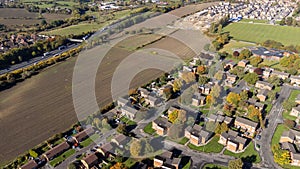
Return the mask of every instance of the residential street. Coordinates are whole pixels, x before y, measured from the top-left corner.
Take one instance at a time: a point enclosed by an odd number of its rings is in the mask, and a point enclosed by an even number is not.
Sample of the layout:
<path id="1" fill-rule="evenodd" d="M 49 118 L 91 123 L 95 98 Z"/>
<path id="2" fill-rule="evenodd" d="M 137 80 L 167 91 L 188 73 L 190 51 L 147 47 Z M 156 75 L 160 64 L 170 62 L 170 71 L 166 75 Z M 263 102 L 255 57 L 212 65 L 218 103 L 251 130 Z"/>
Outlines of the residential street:
<path id="1" fill-rule="evenodd" d="M 56 167 L 54 168 L 59 169 L 66 169 L 69 163 L 70 163 L 76 160 L 76 156 L 80 154 L 84 153 L 88 151 L 92 148 L 97 144 L 102 143 L 102 144 L 106 142 L 106 139 L 110 136 L 115 134 L 116 132 L 116 131 L 114 128 L 113 130 L 109 130 L 111 131 L 105 133 L 101 136 L 95 141 L 93 142 L 88 146 L 81 149 L 75 153 L 75 154 L 68 158 L 59 165 Z"/>
<path id="2" fill-rule="evenodd" d="M 266 129 L 264 129 L 261 135 L 262 139 L 256 143 L 261 144 L 260 155 L 262 159 L 262 167 L 269 168 L 282 168 L 274 162 L 273 155 L 271 149 L 271 141 L 274 133 L 278 124 L 283 123 L 282 113 L 283 111 L 282 104 L 284 100 L 288 99 L 289 96 L 291 92 L 292 87 L 285 85 L 283 85 L 278 98 L 272 108 L 266 119 L 268 119 L 268 123 L 269 123 Z"/>

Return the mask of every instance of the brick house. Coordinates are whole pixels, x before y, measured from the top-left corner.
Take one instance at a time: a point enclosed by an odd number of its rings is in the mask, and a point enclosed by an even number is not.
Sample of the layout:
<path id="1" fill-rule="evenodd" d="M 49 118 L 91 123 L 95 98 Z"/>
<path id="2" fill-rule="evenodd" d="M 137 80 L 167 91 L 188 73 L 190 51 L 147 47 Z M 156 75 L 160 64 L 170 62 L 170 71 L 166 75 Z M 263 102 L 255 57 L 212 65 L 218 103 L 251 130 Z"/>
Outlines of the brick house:
<path id="1" fill-rule="evenodd" d="M 222 133 L 218 142 L 223 145 L 227 147 L 225 148 L 233 152 L 238 152 L 244 150 L 245 146 L 246 148 L 247 139 L 242 137 L 238 136 L 238 132 L 231 130 L 228 131 L 223 133 Z"/>
<path id="2" fill-rule="evenodd" d="M 54 147 L 46 152 L 42 155 L 47 161 L 49 161 L 58 156 L 70 148 L 70 145 L 66 142 L 64 142 Z"/>
<path id="3" fill-rule="evenodd" d="M 83 165 L 85 169 L 90 169 L 97 165 L 101 161 L 98 156 L 101 155 L 97 152 L 91 154 L 89 154 L 81 160 L 81 162 Z"/>
<path id="4" fill-rule="evenodd" d="M 181 158 L 177 158 L 173 157 L 173 153 L 169 151 L 166 151 L 161 154 L 162 155 L 157 155 L 155 156 L 153 161 L 154 161 L 153 165 L 155 168 L 172 169 L 178 169 L 180 168 Z"/>
<path id="5" fill-rule="evenodd" d="M 291 76 L 290 78 L 291 82 L 289 83 L 294 84 L 300 85 L 300 77 L 298 76 Z"/>
<path id="6" fill-rule="evenodd" d="M 206 97 L 202 95 L 200 94 L 202 93 L 194 93 L 193 97 L 192 98 L 192 105 L 194 106 L 198 106 L 206 104 L 205 103 Z"/>
<path id="7" fill-rule="evenodd" d="M 161 117 L 158 118 L 152 122 L 152 127 L 156 132 L 159 135 L 164 136 L 162 135 L 167 135 L 169 130 L 169 129 L 172 125 L 168 120 L 168 119 Z"/>
<path id="8" fill-rule="evenodd" d="M 240 117 L 236 117 L 234 124 L 234 125 L 236 128 L 240 128 L 241 130 L 245 132 L 246 136 L 248 132 L 248 136 L 253 137 L 258 126 L 258 123 L 254 122 L 244 118 Z"/>
<path id="9" fill-rule="evenodd" d="M 244 59 L 238 62 L 238 66 L 242 67 L 246 67 L 247 64 L 249 64 L 249 61 Z"/>
<path id="10" fill-rule="evenodd" d="M 266 101 L 268 94 L 269 91 L 265 89 L 262 89 L 261 91 L 260 89 L 257 95 L 257 98 L 262 102 Z"/>
<path id="11" fill-rule="evenodd" d="M 275 76 L 284 80 L 290 77 L 290 74 L 282 72 L 276 71 L 272 71 L 271 76 Z"/>
<path id="12" fill-rule="evenodd" d="M 208 141 L 213 135 L 213 133 L 205 130 L 200 126 L 195 124 L 193 127 L 188 126 L 185 130 L 185 137 L 189 139 L 191 144 L 198 146 L 202 144 L 206 144 Z"/>
<path id="13" fill-rule="evenodd" d="M 272 90 L 274 86 L 274 85 L 264 81 L 257 81 L 255 85 L 255 87 L 261 89 Z"/>
<path id="14" fill-rule="evenodd" d="M 299 117 L 300 115 L 300 105 L 299 105 L 296 107 L 292 108 L 291 112 L 290 113 L 291 116 Z"/>
<path id="15" fill-rule="evenodd" d="M 37 169 L 38 167 L 38 165 L 35 160 L 29 160 L 26 164 L 22 165 L 19 169 Z"/>

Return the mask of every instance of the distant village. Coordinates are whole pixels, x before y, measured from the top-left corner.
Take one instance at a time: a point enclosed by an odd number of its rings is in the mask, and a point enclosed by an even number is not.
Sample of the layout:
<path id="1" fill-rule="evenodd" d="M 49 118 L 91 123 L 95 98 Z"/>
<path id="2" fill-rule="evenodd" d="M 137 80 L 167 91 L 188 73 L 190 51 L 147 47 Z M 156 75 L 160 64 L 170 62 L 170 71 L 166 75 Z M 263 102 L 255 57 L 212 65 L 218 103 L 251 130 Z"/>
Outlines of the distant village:
<path id="1" fill-rule="evenodd" d="M 229 22 L 237 22 L 244 19 L 267 20 L 270 24 L 274 24 L 278 21 L 281 21 L 284 17 L 292 16 L 293 12 L 297 5 L 297 3 L 293 1 L 264 1 L 266 0 L 252 1 L 240 0 L 238 3 L 220 2 L 219 5 L 212 6 L 205 9 L 192 15 L 188 16 L 181 20 L 174 25 L 181 26 L 187 24 L 194 29 L 201 30 L 205 31 L 209 29 L 212 23 L 217 22 L 226 16 L 229 16 Z"/>

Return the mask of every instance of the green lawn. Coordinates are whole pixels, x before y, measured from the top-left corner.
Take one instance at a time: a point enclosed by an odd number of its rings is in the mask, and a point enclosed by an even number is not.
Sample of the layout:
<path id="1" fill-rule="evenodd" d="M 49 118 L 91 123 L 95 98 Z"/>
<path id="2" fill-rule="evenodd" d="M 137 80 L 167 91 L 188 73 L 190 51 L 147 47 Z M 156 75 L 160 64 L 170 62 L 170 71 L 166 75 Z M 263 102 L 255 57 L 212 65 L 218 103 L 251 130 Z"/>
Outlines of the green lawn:
<path id="1" fill-rule="evenodd" d="M 137 123 L 131 120 L 124 116 L 120 118 L 120 120 L 128 125 L 136 125 Z"/>
<path id="2" fill-rule="evenodd" d="M 276 129 L 274 135 L 273 135 L 271 144 L 272 146 L 279 143 L 280 138 L 283 132 L 288 130 L 288 127 L 284 126 L 286 125 L 280 124 L 279 124 Z"/>
<path id="3" fill-rule="evenodd" d="M 228 44 L 224 45 L 224 46 L 220 51 L 220 52 L 224 52 L 225 51 L 231 54 L 235 51 L 234 50 L 246 47 L 250 47 L 255 46 L 255 44 L 251 44 L 253 43 L 239 41 L 231 40 Z"/>
<path id="4" fill-rule="evenodd" d="M 94 141 L 98 138 L 99 138 L 99 135 L 98 134 L 94 134 L 92 135 L 88 138 L 80 143 L 81 146 L 86 147 L 88 146 Z"/>
<path id="5" fill-rule="evenodd" d="M 145 133 L 152 135 L 154 132 L 155 134 L 155 131 L 152 127 L 152 122 L 150 122 L 150 123 L 146 125 L 144 129 L 143 129 Z"/>
<path id="6" fill-rule="evenodd" d="M 213 164 L 207 164 L 202 168 L 205 169 L 227 169 L 229 168 L 224 166 Z"/>
<path id="7" fill-rule="evenodd" d="M 185 137 L 184 137 L 177 143 L 184 145 L 189 141 L 189 139 Z"/>
<path id="8" fill-rule="evenodd" d="M 226 150 L 224 151 L 224 155 L 234 156 L 232 157 L 234 157 L 243 159 L 249 162 L 258 163 L 262 160 L 261 159 L 259 153 L 255 150 L 254 145 L 251 141 L 248 146 L 244 152 L 240 153 L 234 153 L 230 151 Z"/>
<path id="9" fill-rule="evenodd" d="M 295 101 L 297 97 L 300 93 L 300 90 L 292 90 L 292 91 L 289 97 L 289 100 L 294 101 Z"/>
<path id="10" fill-rule="evenodd" d="M 191 164 L 191 160 L 183 167 L 181 168 L 183 169 L 190 169 Z"/>
<path id="11" fill-rule="evenodd" d="M 285 45 L 295 45 L 300 44 L 300 39 L 297 37 L 300 37 L 300 29 L 295 27 L 283 26 L 266 25 L 262 24 L 240 23 L 233 23 L 231 24 L 230 24 L 224 28 L 223 32 L 230 32 L 230 34 L 235 40 L 239 40 L 258 43 L 261 43 L 267 40 L 274 40 L 282 43 Z"/>
<path id="12" fill-rule="evenodd" d="M 130 168 L 135 165 L 137 161 L 133 160 L 135 159 L 129 158 L 124 162 L 124 164 L 125 166 L 129 168 Z"/>
<path id="13" fill-rule="evenodd" d="M 283 118 L 285 119 L 294 120 L 294 122 L 297 118 L 298 117 L 292 116 L 289 114 L 290 112 L 285 110 L 283 113 Z"/>
<path id="14" fill-rule="evenodd" d="M 222 151 L 223 147 L 224 146 L 218 143 L 219 137 L 220 136 L 214 136 L 210 142 L 206 145 L 202 146 L 196 146 L 190 143 L 188 145 L 189 148 L 195 150 L 208 153 L 218 153 Z"/>
<path id="15" fill-rule="evenodd" d="M 68 27 L 56 29 L 51 31 L 46 32 L 42 32 L 41 34 L 45 34 L 56 35 L 66 36 L 68 35 L 75 34 L 73 35 L 84 33 L 82 32 L 96 31 L 104 27 L 104 24 L 90 23 L 83 23 L 81 24 L 68 26 Z"/>
<path id="16" fill-rule="evenodd" d="M 55 167 L 56 166 L 72 155 L 76 152 L 75 151 L 74 149 L 71 149 L 65 152 L 59 156 L 55 158 L 49 162 L 51 166 Z"/>

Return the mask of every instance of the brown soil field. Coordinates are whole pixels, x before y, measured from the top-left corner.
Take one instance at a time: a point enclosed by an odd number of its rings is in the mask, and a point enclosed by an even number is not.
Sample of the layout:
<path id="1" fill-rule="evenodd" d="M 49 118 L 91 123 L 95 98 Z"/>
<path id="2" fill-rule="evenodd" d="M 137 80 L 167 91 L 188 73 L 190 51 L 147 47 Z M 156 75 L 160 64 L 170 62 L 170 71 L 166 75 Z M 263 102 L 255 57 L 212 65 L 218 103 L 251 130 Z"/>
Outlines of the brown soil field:
<path id="1" fill-rule="evenodd" d="M 60 14 L 50 13 L 44 13 L 43 16 L 47 21 L 60 20 L 67 19 L 65 18 L 69 18 L 73 15 Z"/>
<path id="2" fill-rule="evenodd" d="M 0 18 L 0 23 L 5 25 L 8 26 L 18 25 L 18 26 L 23 24 L 24 25 L 31 25 L 41 23 L 41 20 L 35 19 L 4 19 Z"/>
<path id="3" fill-rule="evenodd" d="M 37 13 L 33 13 L 29 12 L 25 9 L 15 8 L 0 8 L 0 18 L 25 18 L 27 17 L 31 18 L 35 18 L 39 15 Z"/>
<path id="4" fill-rule="evenodd" d="M 72 98 L 72 76 L 76 58 L 72 58 L 67 61 L 63 62 L 45 70 L 41 73 L 11 88 L 0 93 L 0 164 L 12 159 L 37 145 L 53 135 L 63 131 L 69 127 L 77 121 Z M 125 45 L 124 42 L 112 48 L 101 63 L 99 67 L 96 79 L 96 85 L 95 89 L 97 101 L 100 106 L 106 105 L 112 101 L 110 89 L 111 85 L 112 76 L 116 68 L 126 56 L 133 52 L 127 49 L 131 47 Z M 157 48 L 169 51 L 184 59 L 190 58 L 196 55 L 194 52 L 181 42 L 170 37 L 167 37 L 145 47 L 146 48 Z M 131 87 L 137 87 L 159 76 L 162 72 L 158 70 L 149 69 L 149 70 L 140 72 L 131 82 Z M 93 113 L 94 110 L 90 109 L 88 105 L 89 100 L 82 100 L 82 109 L 89 113 Z M 147 38 L 143 41 L 138 35 L 136 41 L 143 42 L 148 42 Z M 132 63 L 128 66 L 140 65 L 139 61 Z M 196 43 L 201 47 L 207 42 L 203 40 L 203 44 Z M 97 54 L 98 50 L 98 46 L 93 52 Z"/>
<path id="5" fill-rule="evenodd" d="M 24 152 L 50 137 L 51 136 L 64 130 L 77 121 L 76 114 L 75 115 L 72 99 L 72 74 L 76 58 L 74 58 L 46 70 L 40 74 L 19 84 L 12 88 L 1 92 L 0 98 L 1 102 L 0 107 L 0 135 L 6 137 L 0 137 L 0 156 L 1 162 L 12 159 L 17 155 Z M 117 47 L 107 54 L 107 59 L 102 60 L 96 79 L 96 89 L 98 103 L 102 106 L 112 101 L 110 92 L 111 80 L 114 69 L 124 58 L 130 51 Z M 183 45 L 169 38 L 167 38 L 152 44 L 166 50 L 170 50 L 170 44 L 174 44 L 176 48 L 171 49 L 171 52 L 186 51 L 182 53 L 177 53 L 183 57 L 188 52 L 190 57 L 194 53 Z M 163 72 L 156 70 L 149 70 L 140 73 L 132 82 L 132 87 L 136 87 L 159 76 Z M 137 65 L 140 63 L 134 63 Z"/>

